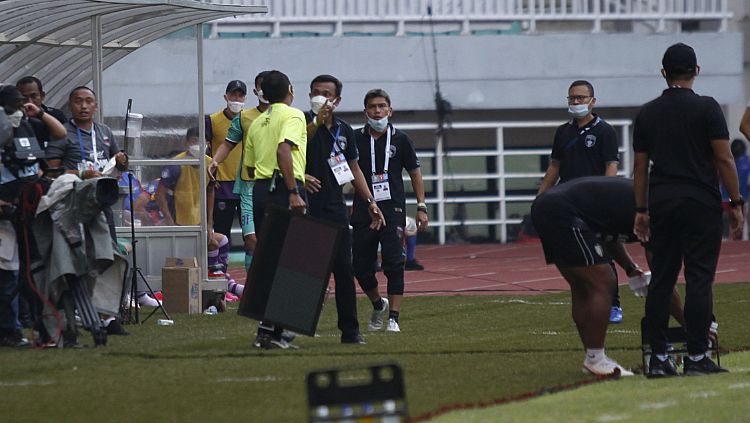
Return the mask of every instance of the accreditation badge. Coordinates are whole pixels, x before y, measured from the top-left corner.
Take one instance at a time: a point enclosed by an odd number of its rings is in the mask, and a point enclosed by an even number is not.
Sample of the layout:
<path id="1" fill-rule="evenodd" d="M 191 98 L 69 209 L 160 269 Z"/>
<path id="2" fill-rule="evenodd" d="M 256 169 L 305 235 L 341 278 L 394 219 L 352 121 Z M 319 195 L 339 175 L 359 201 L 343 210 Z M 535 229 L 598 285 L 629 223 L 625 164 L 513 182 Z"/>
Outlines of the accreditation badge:
<path id="1" fill-rule="evenodd" d="M 372 176 L 372 180 L 373 196 L 376 202 L 381 201 L 390 200 L 391 198 L 389 183 L 387 174 L 377 174 Z"/>
<path id="2" fill-rule="evenodd" d="M 355 180 L 353 174 L 344 155 L 342 154 L 338 154 L 328 159 L 328 163 L 339 185 L 344 185 L 350 181 Z"/>

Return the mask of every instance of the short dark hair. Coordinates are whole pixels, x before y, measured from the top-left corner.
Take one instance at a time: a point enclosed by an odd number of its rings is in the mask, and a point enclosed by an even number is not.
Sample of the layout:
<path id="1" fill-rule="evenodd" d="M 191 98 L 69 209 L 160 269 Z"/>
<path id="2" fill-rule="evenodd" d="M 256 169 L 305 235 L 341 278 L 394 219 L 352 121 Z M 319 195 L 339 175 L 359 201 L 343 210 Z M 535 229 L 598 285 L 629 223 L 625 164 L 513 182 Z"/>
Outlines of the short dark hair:
<path id="1" fill-rule="evenodd" d="M 185 140 L 187 140 L 193 137 L 198 138 L 199 136 L 199 128 L 197 127 L 192 127 L 188 129 L 185 136 Z"/>
<path id="2" fill-rule="evenodd" d="M 80 90 L 87 90 L 91 92 L 94 96 L 96 98 L 97 96 L 94 90 L 86 86 L 78 86 L 71 90 L 71 91 L 69 95 L 69 100 L 73 97 L 74 93 Z"/>
<path id="3" fill-rule="evenodd" d="M 340 80 L 333 76 L 328 74 L 323 74 L 315 77 L 310 84 L 310 90 L 312 91 L 314 84 L 319 83 L 331 83 L 335 84 L 335 92 L 337 97 L 341 96 L 343 85 Z"/>
<path id="4" fill-rule="evenodd" d="M 263 91 L 264 97 L 271 103 L 275 103 L 282 102 L 287 96 L 289 92 L 291 84 L 289 78 L 283 73 L 277 70 L 272 70 L 267 73 L 261 83 L 261 88 Z"/>
<path id="5" fill-rule="evenodd" d="M 588 89 L 590 93 L 591 97 L 595 97 L 595 92 L 592 84 L 589 82 L 585 80 L 577 80 L 573 82 L 572 82 L 568 90 L 568 91 L 574 87 L 579 86 L 586 86 Z"/>
<path id="6" fill-rule="evenodd" d="M 262 71 L 256 75 L 254 79 L 254 87 L 258 85 L 259 81 L 262 82 L 270 71 Z"/>
<path id="7" fill-rule="evenodd" d="M 387 103 L 390 108 L 391 104 L 391 100 L 390 97 L 386 91 L 382 89 L 372 89 L 367 92 L 364 98 L 364 106 L 366 109 L 368 101 L 372 99 L 377 97 L 381 97 L 385 98 Z"/>
<path id="8" fill-rule="evenodd" d="M 17 83 L 16 82 L 16 87 L 20 87 L 22 85 L 34 83 L 37 87 L 40 92 L 43 92 L 43 86 L 41 81 L 37 78 L 33 76 L 26 76 L 20 79 L 19 79 Z"/>

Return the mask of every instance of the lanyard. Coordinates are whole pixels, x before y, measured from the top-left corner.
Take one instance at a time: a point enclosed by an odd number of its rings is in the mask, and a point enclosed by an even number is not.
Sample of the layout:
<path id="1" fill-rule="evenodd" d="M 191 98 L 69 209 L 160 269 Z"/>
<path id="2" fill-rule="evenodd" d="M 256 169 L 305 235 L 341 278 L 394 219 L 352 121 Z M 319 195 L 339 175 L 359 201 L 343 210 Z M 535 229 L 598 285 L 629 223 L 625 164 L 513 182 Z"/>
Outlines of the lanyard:
<path id="1" fill-rule="evenodd" d="M 387 139 L 385 147 L 384 156 L 385 154 L 384 161 L 383 173 L 387 175 L 388 169 L 390 155 L 391 137 L 391 129 L 387 126 Z M 375 155 L 375 141 L 371 134 L 370 138 L 371 154 L 371 166 L 372 174 L 374 175 L 376 174 Z"/>
<path id="2" fill-rule="evenodd" d="M 85 164 L 86 160 L 85 150 L 81 132 L 80 128 L 76 128 L 77 132 L 77 136 L 81 153 L 81 162 Z M 92 163 L 96 163 L 97 158 L 96 141 L 95 130 L 92 124 L 91 135 L 93 155 Z"/>
<path id="3" fill-rule="evenodd" d="M 333 140 L 332 150 L 331 151 L 330 156 L 333 157 L 340 153 L 341 151 L 338 146 L 338 141 L 340 133 L 341 125 L 339 125 L 336 130 Z M 327 132 L 330 134 L 330 131 Z"/>

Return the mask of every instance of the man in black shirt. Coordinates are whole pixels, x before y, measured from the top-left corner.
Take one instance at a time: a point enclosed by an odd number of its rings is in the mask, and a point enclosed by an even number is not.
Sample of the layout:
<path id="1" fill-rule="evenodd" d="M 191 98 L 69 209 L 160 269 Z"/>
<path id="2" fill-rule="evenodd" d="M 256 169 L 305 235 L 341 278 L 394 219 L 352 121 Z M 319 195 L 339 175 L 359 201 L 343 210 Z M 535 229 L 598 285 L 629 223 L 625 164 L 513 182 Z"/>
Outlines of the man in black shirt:
<path id="1" fill-rule="evenodd" d="M 618 169 L 619 157 L 617 137 L 613 127 L 592 111 L 596 101 L 593 85 L 586 80 L 577 80 L 572 83 L 568 90 L 568 112 L 573 118 L 556 129 L 549 165 L 538 191 L 537 196 L 558 182 L 563 183 L 578 177 L 602 175 L 615 177 Z M 613 299 L 610 317 L 610 323 L 622 323 L 622 317 L 617 280 L 615 280 Z"/>
<path id="2" fill-rule="evenodd" d="M 677 376 L 677 371 L 667 358 L 666 331 L 668 323 L 668 302 L 683 261 L 685 265 L 686 295 L 685 310 L 688 356 L 684 361 L 684 373 L 690 375 L 726 372 L 706 356 L 712 311 L 712 287 L 720 250 L 722 234 L 721 199 L 717 175 L 721 178 L 730 196 L 730 229 L 735 237 L 741 234 L 744 201 L 740 195 L 736 170 L 729 144 L 729 134 L 720 106 L 713 98 L 694 94 L 692 87 L 700 70 L 693 48 L 681 43 L 668 47 L 664 55 L 662 73 L 669 87 L 656 99 L 644 105 L 635 120 L 633 141 L 636 214 L 635 231 L 641 241 L 649 241 L 654 254 L 652 266 L 653 276 L 646 303 L 646 320 L 653 354 L 649 366 L 649 377 Z"/>
<path id="3" fill-rule="evenodd" d="M 62 124 L 66 123 L 67 119 L 61 110 L 48 106 L 43 103 L 46 96 L 42 83 L 39 79 L 33 76 L 27 76 L 20 79 L 16 84 L 16 86 L 28 102 L 32 103 L 45 113 L 53 117 Z M 50 132 L 40 117 L 30 119 L 31 124 L 37 134 L 38 141 L 41 143 L 43 148 L 46 148 L 47 144 L 51 141 Z"/>
<path id="4" fill-rule="evenodd" d="M 547 263 L 554 263 L 571 287 L 573 318 L 586 351 L 586 357 L 583 364 L 585 370 L 597 375 L 609 375 L 619 372 L 620 377 L 633 375 L 603 353 L 615 275 L 610 264 L 613 259 L 624 268 L 631 279 L 631 288 L 635 289 L 634 283 L 640 281 L 640 287 L 645 286 L 647 274 L 637 266 L 624 248 L 623 241 L 634 241 L 632 220 L 635 214 L 635 203 L 631 197 L 633 192 L 633 183 L 630 179 L 603 176 L 581 177 L 551 188 L 537 198 L 532 205 L 531 214 L 536 229 L 541 239 Z"/>
<path id="5" fill-rule="evenodd" d="M 392 113 L 390 97 L 383 89 L 369 90 L 364 99 L 365 113 L 369 123 L 363 128 L 355 132 L 357 148 L 361 153 L 358 163 L 367 175 L 367 183 L 387 222 L 385 227 L 378 229 L 371 228 L 367 211 L 369 206 L 365 200 L 359 196 L 354 199 L 351 222 L 353 227 L 353 262 L 354 272 L 363 290 L 373 304 L 374 309 L 368 327 L 369 331 L 382 329 L 385 315 L 389 315 L 386 331 L 399 332 L 399 312 L 404 289 L 404 256 L 405 198 L 402 171 L 407 170 L 418 202 L 416 218 L 418 230 L 426 230 L 428 222 L 423 183 L 419 164 L 413 144 L 406 134 L 389 124 L 388 120 Z M 378 244 L 381 245 L 382 269 L 388 281 L 388 300 L 379 295 L 375 274 Z"/>
<path id="6" fill-rule="evenodd" d="M 340 241 L 334 265 L 335 294 L 338 317 L 338 326 L 342 333 L 340 342 L 354 344 L 365 344 L 364 338 L 360 335 L 356 306 L 356 293 L 352 268 L 351 243 L 348 214 L 342 188 L 347 182 L 352 182 L 358 195 L 370 204 L 368 208 L 372 227 L 377 229 L 385 223 L 383 216 L 373 199 L 357 161 L 359 157 L 355 140 L 354 131 L 348 123 L 334 116 L 333 111 L 341 100 L 342 83 L 336 78 L 330 75 L 320 75 L 312 80 L 310 87 L 311 111 L 305 113 L 308 139 L 306 155 L 306 164 L 305 187 L 308 193 L 308 212 L 311 216 L 321 218 L 341 225 Z"/>

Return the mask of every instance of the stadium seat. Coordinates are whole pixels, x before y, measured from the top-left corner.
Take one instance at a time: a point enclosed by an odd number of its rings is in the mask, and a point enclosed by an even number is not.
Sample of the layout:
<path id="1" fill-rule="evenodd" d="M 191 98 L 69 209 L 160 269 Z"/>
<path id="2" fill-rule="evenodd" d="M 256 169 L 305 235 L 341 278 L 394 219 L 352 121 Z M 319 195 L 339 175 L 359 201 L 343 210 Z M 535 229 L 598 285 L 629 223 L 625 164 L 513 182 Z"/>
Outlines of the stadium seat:
<path id="1" fill-rule="evenodd" d="M 688 353 L 686 345 L 687 335 L 683 327 L 680 326 L 676 327 L 669 327 L 667 330 L 667 341 L 674 347 L 669 352 L 670 358 L 677 366 L 681 365 L 684 356 Z M 643 367 L 644 374 L 648 373 L 649 360 L 652 353 L 649 343 L 645 316 L 641 321 L 641 343 Z M 714 339 L 709 344 L 709 351 L 716 360 L 717 364 L 720 365 L 720 355 L 718 334 L 714 333 Z"/>

